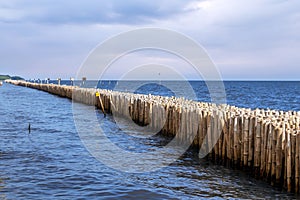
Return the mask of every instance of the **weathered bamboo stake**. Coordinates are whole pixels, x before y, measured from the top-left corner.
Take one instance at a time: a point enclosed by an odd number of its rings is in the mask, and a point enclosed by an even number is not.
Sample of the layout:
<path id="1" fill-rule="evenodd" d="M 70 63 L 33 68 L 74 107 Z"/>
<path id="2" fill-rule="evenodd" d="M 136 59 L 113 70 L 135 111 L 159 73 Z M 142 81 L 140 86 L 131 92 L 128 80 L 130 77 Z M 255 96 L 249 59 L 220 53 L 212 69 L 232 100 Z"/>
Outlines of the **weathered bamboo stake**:
<path id="1" fill-rule="evenodd" d="M 209 115 L 207 111 L 204 111 L 203 114 L 203 122 L 202 120 L 203 125 L 202 138 L 201 137 L 202 143 L 201 145 L 206 153 L 208 150 L 208 136 L 207 138 L 208 130 L 208 115 Z"/>
<path id="2" fill-rule="evenodd" d="M 194 138 L 194 116 L 195 118 L 194 113 L 194 108 L 192 107 L 190 107 L 188 113 L 189 111 L 189 116 L 188 121 L 189 119 L 188 126 L 189 127 L 188 130 L 189 130 L 187 134 L 188 138 L 187 136 L 187 140 L 188 144 L 193 144 Z"/>
<path id="3" fill-rule="evenodd" d="M 219 139 L 217 139 L 218 131 L 218 117 L 217 112 L 215 109 L 212 114 L 213 116 L 213 122 L 212 137 L 212 142 L 216 140 L 217 140 L 216 144 L 211 144 L 214 145 L 214 160 L 216 163 L 219 152 L 219 142 L 218 144 Z"/>
<path id="4" fill-rule="evenodd" d="M 233 128 L 234 132 L 234 165 L 237 165 L 238 163 L 238 147 L 239 143 L 238 130 L 238 118 L 236 115 L 234 118 L 234 130 Z"/>
<path id="5" fill-rule="evenodd" d="M 244 119 L 244 125 L 243 129 L 244 133 L 244 141 L 243 154 L 244 160 L 243 158 L 244 162 L 243 165 L 246 166 L 247 166 L 248 162 L 249 148 L 249 118 L 246 116 Z"/>
<path id="6" fill-rule="evenodd" d="M 239 113 L 238 124 L 239 141 L 238 151 L 239 165 L 242 169 L 244 161 L 243 159 L 244 159 L 243 153 L 244 153 L 243 147 L 244 149 L 244 129 L 243 131 L 244 123 L 243 125 L 244 121 L 244 110 L 243 110 Z"/>
<path id="7" fill-rule="evenodd" d="M 291 183 L 292 169 L 291 164 L 292 166 L 291 159 L 291 134 L 289 130 L 287 132 L 287 146 L 286 144 L 287 152 L 287 191 L 290 192 L 291 192 L 292 187 Z"/>
<path id="8" fill-rule="evenodd" d="M 100 94 L 103 104 L 105 111 L 105 112 L 109 111 L 106 109 L 108 108 L 107 103 L 107 98 L 105 94 L 105 93 L 101 94 Z M 84 99 L 86 98 L 85 96 Z"/>
<path id="9" fill-rule="evenodd" d="M 96 97 L 97 95 L 101 106 L 102 111 L 105 117 L 106 115 L 106 114 L 104 106 L 101 98 L 101 94 L 99 92 L 98 95 L 96 93 Z"/>
<path id="10" fill-rule="evenodd" d="M 137 96 L 134 100 L 134 109 L 133 107 L 134 113 L 134 120 L 137 124 L 138 123 L 139 117 L 139 100 Z"/>
<path id="11" fill-rule="evenodd" d="M 276 184 L 279 185 L 281 181 L 282 173 L 281 174 L 282 170 L 282 146 L 283 132 L 282 128 L 278 127 L 277 128 L 277 136 L 276 153 Z"/>
<path id="12" fill-rule="evenodd" d="M 184 141 L 183 140 L 184 123 L 183 122 L 185 119 L 185 113 L 183 108 L 181 107 L 179 107 L 179 128 L 177 133 L 179 141 L 180 142 Z"/>
<path id="13" fill-rule="evenodd" d="M 153 131 L 157 131 L 157 119 L 158 121 L 157 115 L 158 111 L 157 106 L 157 104 L 154 100 L 152 110 L 152 118 L 151 116 L 152 122 L 152 127 Z"/>
<path id="14" fill-rule="evenodd" d="M 144 122 L 145 118 L 145 103 L 144 96 L 141 96 L 139 108 L 139 125 L 141 126 L 145 126 L 145 120 Z"/>
<path id="15" fill-rule="evenodd" d="M 192 124 L 191 126 L 192 122 L 192 111 L 190 107 L 188 108 L 187 109 L 187 126 L 186 137 L 186 141 L 185 141 L 187 145 L 188 143 L 191 144 L 192 142 Z"/>
<path id="16" fill-rule="evenodd" d="M 204 119 L 203 118 L 203 114 L 202 110 L 198 109 L 198 144 L 199 148 L 197 149 L 200 149 L 203 143 L 203 123 Z"/>
<path id="17" fill-rule="evenodd" d="M 112 97 L 117 96 L 119 97 L 119 104 L 114 103 L 114 108 L 115 106 L 118 111 L 117 114 L 118 112 L 118 116 L 124 116 L 125 118 L 125 114 L 123 112 L 125 106 L 124 103 L 124 97 L 123 95 L 119 93 L 115 94 L 113 93 L 112 95 L 114 96 Z"/>
<path id="18" fill-rule="evenodd" d="M 219 142 L 218 140 L 219 145 L 218 156 L 217 158 L 219 163 L 220 159 L 222 162 L 222 159 L 223 153 L 222 153 L 224 137 L 223 126 L 224 122 L 222 121 L 224 121 L 223 112 L 218 110 L 218 122 L 217 133 L 219 136 Z"/>
<path id="19" fill-rule="evenodd" d="M 189 124 L 188 126 L 189 120 L 188 121 L 189 117 L 189 114 L 188 109 L 186 106 L 183 111 L 183 121 L 182 119 L 183 126 L 182 143 L 186 143 L 188 139 L 188 132 Z"/>
<path id="20" fill-rule="evenodd" d="M 300 145 L 300 134 L 298 134 L 300 133 L 296 134 L 296 148 L 295 163 L 295 192 L 298 193 L 299 193 L 299 176 L 300 168 L 299 170 L 300 166 L 299 164 L 300 158 L 299 160 L 300 151 L 299 153 L 300 149 L 299 147 Z"/>
<path id="21" fill-rule="evenodd" d="M 168 129 L 167 131 L 170 136 L 173 136 L 175 133 L 173 129 L 174 126 L 173 125 L 175 117 L 175 115 L 173 115 L 174 106 L 172 102 L 167 103 L 169 104 L 169 109 L 167 115 L 167 123 Z"/>
<path id="22" fill-rule="evenodd" d="M 173 128 L 173 132 L 175 135 L 175 137 L 178 133 L 178 128 L 180 120 L 179 116 L 180 114 L 178 108 L 179 107 L 175 104 L 173 109 L 173 113 L 174 119 L 172 120 L 173 122 L 173 126 L 172 124 Z"/>
<path id="23" fill-rule="evenodd" d="M 130 103 L 131 101 L 130 108 L 130 115 L 133 122 L 135 122 L 135 118 L 136 114 L 135 115 L 136 111 L 136 102 L 134 97 L 132 96 L 130 96 Z"/>
<path id="24" fill-rule="evenodd" d="M 178 107 L 177 108 L 177 114 L 178 112 L 177 117 L 177 121 L 178 119 L 177 123 L 178 125 L 176 133 L 176 138 L 178 135 L 179 141 L 181 140 L 182 124 L 182 107 L 180 106 Z"/>
<path id="25" fill-rule="evenodd" d="M 296 134 L 294 134 L 291 130 L 291 190 L 294 190 L 295 188 L 295 159 L 296 161 L 295 157 L 296 151 L 295 153 L 296 149 Z"/>
<path id="26" fill-rule="evenodd" d="M 277 133 L 278 133 L 276 129 L 276 126 L 273 124 L 271 124 L 272 128 L 271 127 L 272 131 L 271 130 L 272 138 L 272 153 L 271 157 L 272 161 L 271 170 L 271 184 L 274 185 L 275 185 L 276 181 L 276 149 Z"/>
<path id="27" fill-rule="evenodd" d="M 266 160 L 267 154 L 267 141 L 268 137 L 267 132 L 267 122 L 264 120 L 262 120 L 261 129 L 262 134 L 261 135 L 261 140 L 260 157 L 260 177 L 264 177 L 265 175 L 267 163 L 267 158 Z"/>
<path id="28" fill-rule="evenodd" d="M 118 116 L 120 115 L 118 107 L 119 104 L 120 106 L 119 97 L 120 96 L 117 96 L 110 94 L 110 101 L 111 109 L 112 109 L 111 111 L 112 113 L 117 115 Z"/>
<path id="29" fill-rule="evenodd" d="M 255 171 L 258 170 L 258 169 L 260 165 L 260 161 L 261 145 L 261 120 L 260 122 L 258 118 L 256 118 L 255 121 L 255 128 L 256 126 L 255 133 L 255 145 L 254 150 L 255 148 L 254 157 L 254 167 Z M 253 172 L 256 173 L 258 172 Z"/>
<path id="30" fill-rule="evenodd" d="M 212 137 L 211 139 L 212 135 L 212 114 L 210 113 L 208 113 L 207 120 L 207 149 L 208 147 L 207 151 L 212 149 Z M 210 150 L 209 156 L 210 159 L 211 157 L 211 151 Z"/>
<path id="31" fill-rule="evenodd" d="M 157 123 L 156 124 L 156 131 L 159 132 L 160 132 L 162 128 L 161 123 L 162 125 L 162 117 L 161 110 L 161 106 L 158 102 L 156 106 L 157 110 L 156 116 L 155 118 Z"/>
<path id="32" fill-rule="evenodd" d="M 149 118 L 150 106 L 150 102 L 149 101 L 145 101 L 144 104 L 145 107 L 144 112 L 144 125 L 147 126 L 149 125 L 149 120 L 150 122 Z"/>
<path id="33" fill-rule="evenodd" d="M 128 96 L 124 95 L 122 97 L 122 105 L 120 105 L 121 115 L 122 116 L 126 119 L 129 120 L 131 119 L 130 114 L 130 100 Z"/>
<path id="34" fill-rule="evenodd" d="M 202 147 L 202 144 L 203 146 L 205 142 L 204 141 L 204 134 L 205 136 L 204 129 L 204 124 L 206 120 L 205 119 L 205 113 L 202 109 L 200 112 L 199 123 L 199 151 Z"/>
<path id="35" fill-rule="evenodd" d="M 111 95 L 110 91 L 107 91 L 106 95 L 105 93 L 107 104 L 107 113 L 112 114 L 112 106 L 111 101 L 112 103 Z"/>
<path id="36" fill-rule="evenodd" d="M 221 122 L 221 126 L 223 134 L 222 152 L 222 160 L 225 165 L 227 157 L 228 141 L 229 140 L 228 137 L 229 137 L 228 130 L 228 119 L 226 113 L 223 113 L 223 117 Z"/>
<path id="37" fill-rule="evenodd" d="M 265 176 L 267 179 L 271 177 L 272 157 L 272 147 L 273 149 L 272 144 L 273 139 L 272 128 L 272 124 L 268 122 L 267 125 L 267 133 L 268 137 L 267 146 L 267 153 L 266 160 L 267 158 L 266 174 Z"/>
<path id="38" fill-rule="evenodd" d="M 164 105 L 160 104 L 159 108 L 160 110 L 160 130 L 161 132 L 164 128 L 166 123 L 166 113 Z"/>
<path id="39" fill-rule="evenodd" d="M 284 161 L 283 162 L 283 173 L 284 171 L 283 178 L 283 183 L 282 187 L 287 188 L 287 136 L 286 123 L 284 120 L 282 124 L 283 130 L 282 145 L 283 157 Z"/>
<path id="40" fill-rule="evenodd" d="M 252 167 L 253 165 L 253 161 L 254 153 L 253 155 L 254 149 L 254 136 L 253 132 L 254 128 L 253 128 L 255 120 L 255 117 L 251 116 L 250 115 L 249 122 L 249 150 L 248 163 L 248 167 Z"/>
<path id="41" fill-rule="evenodd" d="M 143 124 L 144 112 L 144 106 L 143 102 L 139 97 L 138 102 L 138 124 L 141 125 Z"/>
<path id="42" fill-rule="evenodd" d="M 168 135 L 171 135 L 173 133 L 172 126 L 173 117 L 175 117 L 171 114 L 173 114 L 173 108 L 171 102 L 168 102 L 167 105 L 167 123 L 166 121 L 167 125 L 167 131 Z"/>
<path id="43" fill-rule="evenodd" d="M 135 119 L 134 118 L 134 114 L 133 110 L 134 106 L 134 100 L 132 96 L 127 97 L 130 99 L 128 99 L 129 103 L 129 115 L 131 120 Z"/>
<path id="44" fill-rule="evenodd" d="M 152 105 L 152 126 L 154 131 L 158 131 L 158 124 L 157 126 L 158 122 L 158 116 L 157 118 L 158 112 L 158 106 L 156 101 L 154 101 Z"/>
<path id="45" fill-rule="evenodd" d="M 199 142 L 198 135 L 198 130 L 199 118 L 199 114 L 195 108 L 192 113 L 191 119 L 192 121 L 192 137 L 190 138 L 191 140 L 190 139 L 191 144 L 192 144 L 197 147 L 198 147 L 198 140 Z"/>
<path id="46" fill-rule="evenodd" d="M 234 117 L 232 116 L 230 116 L 229 123 L 229 138 L 228 157 L 230 162 L 230 166 L 233 162 L 234 158 Z"/>
<path id="47" fill-rule="evenodd" d="M 174 104 L 173 113 L 174 118 L 173 119 L 172 121 L 174 122 L 172 124 L 173 132 L 176 136 L 178 134 L 178 130 L 180 119 L 179 115 L 180 115 L 178 107 L 178 105 Z"/>
<path id="48" fill-rule="evenodd" d="M 199 123 L 199 113 L 197 107 L 195 107 L 197 106 L 193 107 L 193 112 L 192 116 L 193 120 L 192 126 L 193 134 L 193 141 L 192 146 L 196 147 L 198 150 L 199 143 L 198 145 L 199 139 L 198 131 Z"/>

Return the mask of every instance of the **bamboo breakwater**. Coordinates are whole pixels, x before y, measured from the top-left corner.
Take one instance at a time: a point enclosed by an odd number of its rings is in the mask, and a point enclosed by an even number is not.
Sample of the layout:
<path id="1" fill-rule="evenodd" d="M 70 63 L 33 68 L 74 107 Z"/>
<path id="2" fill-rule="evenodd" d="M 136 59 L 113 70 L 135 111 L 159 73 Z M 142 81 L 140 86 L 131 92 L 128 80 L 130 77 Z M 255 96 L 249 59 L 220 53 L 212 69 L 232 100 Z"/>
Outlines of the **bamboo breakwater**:
<path id="1" fill-rule="evenodd" d="M 264 179 L 272 185 L 285 189 L 289 192 L 299 193 L 300 183 L 300 111 L 290 111 L 286 112 L 282 111 L 256 109 L 254 110 L 225 105 L 217 105 L 210 103 L 197 102 L 180 98 L 136 94 L 107 90 L 88 88 L 82 88 L 74 86 L 65 86 L 50 84 L 41 84 L 18 81 L 7 80 L 6 82 L 16 85 L 28 87 L 48 92 L 49 93 L 74 100 L 89 105 L 94 105 L 107 113 L 113 113 L 125 117 L 129 117 L 136 123 L 140 125 L 148 125 L 154 129 L 162 127 L 160 133 L 170 136 L 175 136 L 178 132 L 180 140 L 191 140 L 192 145 L 199 150 L 202 144 L 211 145 L 212 137 L 216 135 L 216 131 L 220 131 L 221 135 L 207 157 L 211 161 L 247 171 L 257 178 Z M 191 133 L 195 134 L 196 138 L 190 138 Z"/>

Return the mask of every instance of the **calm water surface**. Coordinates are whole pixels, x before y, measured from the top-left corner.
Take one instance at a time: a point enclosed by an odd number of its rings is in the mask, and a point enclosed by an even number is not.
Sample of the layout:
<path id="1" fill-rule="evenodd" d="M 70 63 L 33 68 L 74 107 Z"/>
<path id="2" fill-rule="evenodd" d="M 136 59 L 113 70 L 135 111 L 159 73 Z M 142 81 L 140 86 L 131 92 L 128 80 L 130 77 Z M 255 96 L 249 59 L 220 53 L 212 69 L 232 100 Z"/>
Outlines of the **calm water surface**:
<path id="1" fill-rule="evenodd" d="M 155 172 L 139 174 L 133 174 L 117 171 L 107 167 L 90 155 L 83 145 L 76 131 L 73 119 L 71 101 L 36 90 L 4 84 L 0 89 L 0 199 L 113 199 L 117 198 L 132 199 L 194 199 L 205 198 L 220 199 L 224 198 L 257 199 L 270 198 L 289 199 L 297 197 L 275 189 L 265 183 L 252 178 L 240 171 L 230 170 L 220 166 L 210 164 L 197 158 L 197 153 L 189 151 L 179 160 L 167 167 Z M 139 149 L 147 149 L 161 143 L 162 138 L 155 138 L 151 140 L 137 141 L 124 139 L 124 133 L 118 129 L 110 116 L 104 118 L 99 111 L 100 123 L 105 124 L 106 131 L 113 140 L 123 146 L 129 145 Z M 296 83 L 296 90 L 292 92 L 295 96 L 289 97 L 292 103 L 292 107 L 277 107 L 277 109 L 287 109 L 294 108 L 299 110 L 299 83 Z M 272 101 L 268 106 L 278 105 L 281 99 Z M 28 126 L 31 122 L 31 134 L 28 134 Z M 244 87 L 253 90 L 251 85 L 245 84 Z M 243 101 L 239 99 L 235 102 L 238 106 Z M 274 92 L 281 95 L 282 90 Z M 81 105 L 84 111 L 87 106 Z M 261 85 L 262 89 L 269 86 Z M 279 84 L 276 88 L 283 85 Z M 251 105 L 252 99 L 249 99 Z"/>

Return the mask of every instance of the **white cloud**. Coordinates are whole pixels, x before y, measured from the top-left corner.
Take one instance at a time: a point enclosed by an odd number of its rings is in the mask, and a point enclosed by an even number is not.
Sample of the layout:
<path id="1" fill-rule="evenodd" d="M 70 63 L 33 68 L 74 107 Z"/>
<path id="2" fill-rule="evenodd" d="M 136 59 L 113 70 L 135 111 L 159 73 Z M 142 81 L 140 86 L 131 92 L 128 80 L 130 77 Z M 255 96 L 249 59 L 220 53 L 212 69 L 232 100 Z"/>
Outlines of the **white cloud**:
<path id="1" fill-rule="evenodd" d="M 124 1 L 120 0 L 102 1 L 81 1 L 83 0 L 76 1 L 66 0 L 62 1 L 56 0 L 45 0 L 41 1 L 31 0 L 11 0 L 10 4 L 5 1 L 0 3 L 0 8 L 3 12 L 0 16 L 0 22 L 7 22 L 7 20 L 22 22 L 56 24 L 112 24 L 110 23 L 119 24 L 142 24 L 151 22 L 154 19 L 159 19 L 161 20 L 183 12 L 182 6 L 186 4 L 189 1 L 179 0 L 156 0 L 152 1 L 144 0 L 136 0 Z"/>
<path id="2" fill-rule="evenodd" d="M 274 76 L 276 79 L 283 68 L 294 73 L 294 66 L 300 64 L 300 58 L 296 56 L 300 49 L 300 26 L 299 13 L 300 1 L 273 1 L 267 0 L 242 1 L 232 0 L 210 0 L 198 3 L 194 2 L 186 6 L 191 10 L 173 21 L 169 20 L 166 25 L 182 32 L 195 39 L 206 48 L 213 59 L 218 65 L 226 78 L 232 78 L 246 77 L 251 74 L 250 78 L 256 79 L 256 74 L 252 73 L 254 69 L 260 68 L 262 71 L 268 71 L 267 73 L 261 73 L 268 76 L 267 78 Z M 234 76 L 230 76 L 229 72 L 233 72 Z M 288 78 L 287 74 L 283 79 Z M 291 77 L 296 77 L 292 73 Z"/>

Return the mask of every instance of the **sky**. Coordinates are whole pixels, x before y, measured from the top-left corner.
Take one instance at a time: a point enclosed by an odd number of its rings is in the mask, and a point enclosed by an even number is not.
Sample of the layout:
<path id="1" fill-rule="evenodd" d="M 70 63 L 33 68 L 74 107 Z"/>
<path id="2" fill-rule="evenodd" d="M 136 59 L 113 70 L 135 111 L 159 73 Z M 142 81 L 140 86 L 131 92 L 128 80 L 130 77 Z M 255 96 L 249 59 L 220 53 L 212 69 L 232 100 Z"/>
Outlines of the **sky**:
<path id="1" fill-rule="evenodd" d="M 294 0 L 191 0 L 109 0 L 72 1 L 68 0 L 61 1 L 55 0 L 0 0 L 0 74 L 19 75 L 27 79 L 32 78 L 59 78 L 68 79 L 75 76 L 84 61 L 95 47 L 109 38 L 120 33 L 140 28 L 152 27 L 173 30 L 193 39 L 203 47 L 217 67 L 223 80 L 300 80 L 300 0 Z M 181 69 L 180 73 L 190 79 L 196 78 L 172 55 L 147 52 L 142 52 L 126 57 L 122 63 L 133 64 L 132 60 L 142 60 L 146 62 L 149 58 L 157 63 L 162 59 L 171 61 L 165 65 L 174 65 Z M 117 73 L 122 70 L 117 69 L 120 65 L 110 72 Z M 94 74 L 87 74 L 88 78 L 93 79 Z"/>

